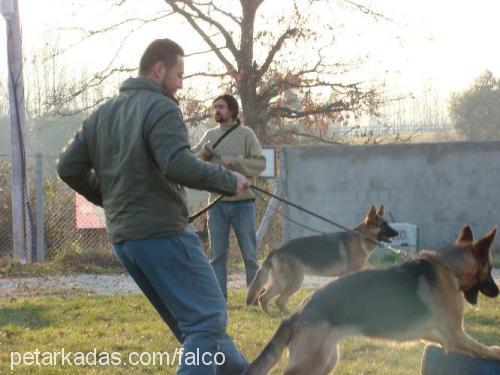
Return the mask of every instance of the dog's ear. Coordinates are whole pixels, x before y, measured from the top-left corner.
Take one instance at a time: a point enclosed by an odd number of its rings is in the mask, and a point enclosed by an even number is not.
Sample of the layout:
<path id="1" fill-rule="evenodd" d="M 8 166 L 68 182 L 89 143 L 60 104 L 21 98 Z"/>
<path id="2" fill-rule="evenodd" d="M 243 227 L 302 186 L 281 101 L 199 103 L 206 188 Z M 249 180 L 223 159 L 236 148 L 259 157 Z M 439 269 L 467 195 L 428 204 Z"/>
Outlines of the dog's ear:
<path id="1" fill-rule="evenodd" d="M 483 238 L 473 243 L 471 249 L 475 258 L 483 261 L 489 257 L 489 250 L 494 238 L 496 234 L 496 227 L 493 227 Z"/>
<path id="2" fill-rule="evenodd" d="M 377 218 L 377 213 L 376 208 L 372 205 L 365 219 L 365 224 L 367 225 L 371 223 L 375 223 Z"/>
<path id="3" fill-rule="evenodd" d="M 457 246 L 458 245 L 464 245 L 472 242 L 473 240 L 473 234 L 471 229 L 469 225 L 468 224 L 463 227 L 463 228 L 456 241 Z"/>
<path id="4" fill-rule="evenodd" d="M 384 205 L 381 205 L 379 209 L 378 210 L 377 215 L 380 216 L 384 216 Z"/>

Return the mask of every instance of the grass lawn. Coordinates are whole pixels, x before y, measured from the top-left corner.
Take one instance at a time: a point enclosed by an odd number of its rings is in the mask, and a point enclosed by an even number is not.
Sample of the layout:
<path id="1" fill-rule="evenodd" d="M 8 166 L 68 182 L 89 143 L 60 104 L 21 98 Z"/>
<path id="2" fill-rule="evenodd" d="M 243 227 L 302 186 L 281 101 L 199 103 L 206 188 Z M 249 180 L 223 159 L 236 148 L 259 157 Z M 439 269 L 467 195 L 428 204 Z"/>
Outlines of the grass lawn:
<path id="1" fill-rule="evenodd" d="M 174 352 L 177 343 L 145 298 L 141 295 L 102 297 L 76 295 L 69 297 L 41 297 L 0 302 L 0 374 L 10 373 L 11 352 L 34 352 L 37 348 L 40 353 L 59 351 L 87 353 L 97 349 L 97 359 L 106 360 L 105 353 L 119 352 L 124 362 L 131 352 Z M 402 346 L 356 338 L 345 340 L 341 348 L 341 359 L 336 374 L 419 374 L 423 343 Z M 244 304 L 244 290 L 230 291 L 229 303 L 229 331 L 244 354 L 249 358 L 254 358 L 273 334 L 281 319 L 277 311 L 270 318 L 255 307 L 247 308 Z M 480 341 L 490 345 L 500 343 L 500 305 L 498 301 L 481 298 L 478 308 L 467 307 L 466 322 L 467 331 Z M 175 367 L 155 366 L 74 366 L 32 366 L 17 366 L 13 373 L 32 374 L 51 374 L 55 373 L 76 374 L 96 373 L 103 374 L 134 374 L 175 373 Z M 296 306 L 311 291 L 303 290 L 292 299 L 292 305 Z M 274 368 L 274 374 L 282 373 L 286 355 L 284 355 L 278 367 Z M 44 358 L 39 353 L 39 362 Z"/>

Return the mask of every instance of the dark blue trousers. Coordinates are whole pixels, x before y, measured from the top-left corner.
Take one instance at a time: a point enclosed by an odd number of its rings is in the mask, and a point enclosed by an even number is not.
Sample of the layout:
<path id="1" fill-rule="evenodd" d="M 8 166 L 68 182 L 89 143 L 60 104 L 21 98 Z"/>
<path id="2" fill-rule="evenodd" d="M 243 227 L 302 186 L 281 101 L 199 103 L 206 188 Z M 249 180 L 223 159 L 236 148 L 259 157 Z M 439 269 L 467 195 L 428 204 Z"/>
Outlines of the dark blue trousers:
<path id="1" fill-rule="evenodd" d="M 183 346 L 185 359 L 190 363 L 183 361 L 178 369 L 178 374 L 198 374 L 202 375 L 215 374 L 241 374 L 248 364 L 226 332 L 227 314 L 225 300 L 214 273 L 195 233 L 190 229 L 177 236 L 126 241 L 113 244 L 114 250 L 121 262 Z M 212 357 L 217 352 L 223 353 L 225 360 L 223 366 L 200 364 L 194 366 L 185 353 L 197 353 L 211 353 Z M 207 362 L 210 356 L 206 355 Z"/>

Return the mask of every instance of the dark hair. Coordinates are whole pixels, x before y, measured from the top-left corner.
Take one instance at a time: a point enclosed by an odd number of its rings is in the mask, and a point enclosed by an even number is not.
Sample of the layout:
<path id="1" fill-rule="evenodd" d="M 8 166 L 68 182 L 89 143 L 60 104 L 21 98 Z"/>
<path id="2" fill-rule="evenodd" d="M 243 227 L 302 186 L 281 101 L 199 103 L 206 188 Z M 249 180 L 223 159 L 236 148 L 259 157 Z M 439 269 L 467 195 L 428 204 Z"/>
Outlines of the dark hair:
<path id="1" fill-rule="evenodd" d="M 177 43 L 169 39 L 165 38 L 166 39 L 157 39 L 150 43 L 142 55 L 139 66 L 139 75 L 145 75 L 149 73 L 155 64 L 159 61 L 164 62 L 169 69 L 176 64 L 178 56 L 184 56 L 184 51 Z"/>
<path id="2" fill-rule="evenodd" d="M 239 124 L 241 122 L 240 121 L 238 117 L 239 111 L 239 106 L 238 102 L 235 97 L 229 94 L 219 95 L 215 100 L 214 98 L 213 104 L 219 100 L 221 100 L 221 99 L 225 101 L 228 107 L 228 109 L 232 112 L 232 116 L 233 120 L 237 120 Z"/>

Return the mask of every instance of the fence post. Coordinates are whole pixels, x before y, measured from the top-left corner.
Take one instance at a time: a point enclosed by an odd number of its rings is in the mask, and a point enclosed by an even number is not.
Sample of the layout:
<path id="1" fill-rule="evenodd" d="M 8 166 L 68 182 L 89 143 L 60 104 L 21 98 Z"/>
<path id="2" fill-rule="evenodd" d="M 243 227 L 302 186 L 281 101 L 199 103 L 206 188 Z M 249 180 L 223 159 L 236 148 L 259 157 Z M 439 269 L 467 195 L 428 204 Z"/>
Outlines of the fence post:
<path id="1" fill-rule="evenodd" d="M 267 231 L 272 217 L 277 206 L 279 202 L 276 198 L 272 197 L 261 220 L 261 222 L 257 231 L 256 237 L 257 243 L 257 250 L 259 250 L 262 244 L 262 242 Z M 275 195 L 280 196 L 281 194 L 280 184 L 279 183 L 274 193 Z"/>
<path id="2" fill-rule="evenodd" d="M 279 184 L 281 193 L 284 198 L 288 199 L 287 164 L 286 146 L 280 145 L 280 173 Z M 282 233 L 283 243 L 284 243 L 290 240 L 289 235 L 289 229 L 287 220 L 283 220 L 282 225 Z M 283 214 L 290 217 L 289 206 L 285 204 L 281 206 Z"/>
<path id="3" fill-rule="evenodd" d="M 36 262 L 45 262 L 45 237 L 44 214 L 44 192 L 43 169 L 43 159 L 41 153 L 37 153 L 36 158 Z"/>
<path id="4" fill-rule="evenodd" d="M 33 236 L 33 224 L 29 204 L 26 175 L 26 161 L 25 126 L 26 118 L 24 96 L 24 89 L 22 69 L 22 57 L 21 38 L 18 0 L 13 0 L 1 5 L 5 5 L 1 9 L 6 21 L 7 29 L 7 53 L 10 120 L 11 124 L 11 170 L 13 234 L 13 255 L 15 260 L 21 263 L 31 262 L 34 249 Z"/>

